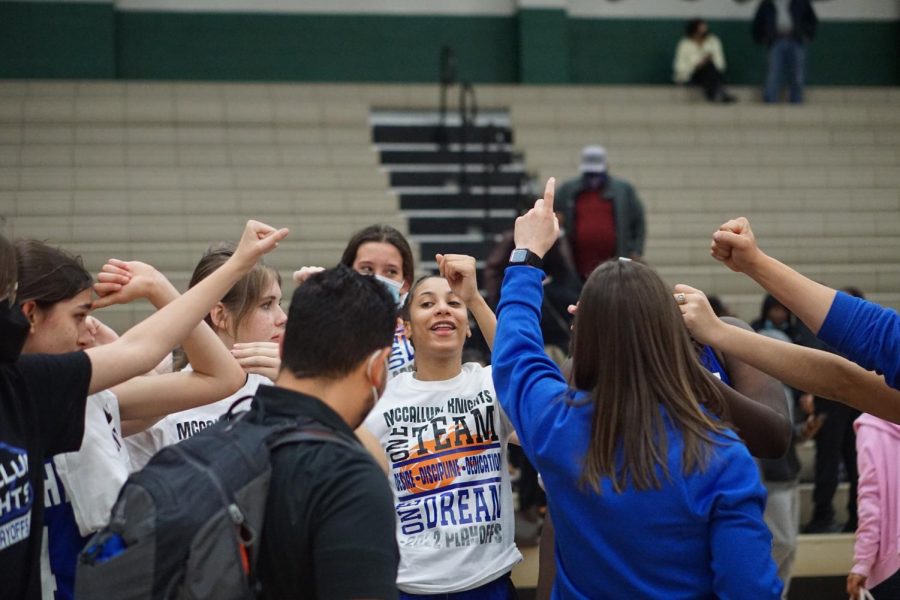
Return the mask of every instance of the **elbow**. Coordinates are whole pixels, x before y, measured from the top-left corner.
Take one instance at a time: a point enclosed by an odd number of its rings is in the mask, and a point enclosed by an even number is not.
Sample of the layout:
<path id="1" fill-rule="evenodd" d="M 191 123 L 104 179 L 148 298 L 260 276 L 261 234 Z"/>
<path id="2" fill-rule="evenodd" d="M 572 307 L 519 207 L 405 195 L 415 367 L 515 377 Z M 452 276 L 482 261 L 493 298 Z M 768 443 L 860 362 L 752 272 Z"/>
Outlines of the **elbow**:
<path id="1" fill-rule="evenodd" d="M 227 377 L 222 377 L 223 385 L 225 389 L 222 397 L 226 397 L 236 392 L 243 387 L 247 380 L 248 376 L 239 365 L 235 361 L 234 368 L 230 368 Z"/>
<path id="2" fill-rule="evenodd" d="M 784 457 L 787 453 L 792 443 L 793 437 L 792 429 L 788 421 L 779 416 L 780 421 L 777 425 L 773 423 L 773 427 L 763 429 L 763 435 L 747 436 L 744 440 L 753 456 L 763 459 L 779 459 Z"/>

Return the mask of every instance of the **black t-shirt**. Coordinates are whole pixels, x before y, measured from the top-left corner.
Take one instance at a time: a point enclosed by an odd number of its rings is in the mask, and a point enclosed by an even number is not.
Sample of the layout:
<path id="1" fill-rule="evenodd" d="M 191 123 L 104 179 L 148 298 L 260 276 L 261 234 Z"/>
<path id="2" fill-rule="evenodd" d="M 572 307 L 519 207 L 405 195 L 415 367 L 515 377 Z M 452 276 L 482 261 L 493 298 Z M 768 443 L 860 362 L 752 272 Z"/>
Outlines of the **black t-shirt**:
<path id="1" fill-rule="evenodd" d="M 395 520 L 392 494 L 385 474 L 361 446 L 357 449 L 326 442 L 287 445 L 277 450 L 272 460 L 273 472 L 269 490 L 259 563 L 259 572 L 264 599 L 313 599 L 344 600 L 356 598 L 393 599 L 398 597 L 396 582 L 399 555 L 395 535 Z M 254 412 L 263 406 L 266 423 L 288 422 L 299 417 L 309 417 L 346 437 L 354 439 L 353 433 L 340 416 L 318 399 L 277 387 L 260 386 L 254 401 Z"/>
<path id="2" fill-rule="evenodd" d="M 0 597 L 14 599 L 41 600 L 40 556 L 43 533 L 44 480 L 44 461 L 55 454 L 79 450 L 83 436 L 86 399 L 91 375 L 91 363 L 84 351 L 59 355 L 25 355 L 13 364 L 0 364 Z"/>

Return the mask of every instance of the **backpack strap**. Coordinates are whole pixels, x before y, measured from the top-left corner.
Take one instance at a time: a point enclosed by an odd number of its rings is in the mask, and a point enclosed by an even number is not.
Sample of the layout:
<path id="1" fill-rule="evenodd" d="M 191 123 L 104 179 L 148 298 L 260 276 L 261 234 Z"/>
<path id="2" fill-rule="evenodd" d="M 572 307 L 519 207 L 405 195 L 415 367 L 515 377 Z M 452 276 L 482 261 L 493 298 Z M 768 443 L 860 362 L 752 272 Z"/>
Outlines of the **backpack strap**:
<path id="1" fill-rule="evenodd" d="M 336 443 L 345 447 L 356 450 L 362 449 L 361 445 L 330 429 L 322 426 L 313 421 L 308 421 L 303 423 L 289 425 L 278 428 L 268 440 L 268 445 L 271 453 L 285 445 L 298 443 L 311 442 Z"/>
<path id="2" fill-rule="evenodd" d="M 230 405 L 227 411 L 220 418 L 220 420 L 232 422 L 241 419 L 247 411 L 235 412 L 239 405 L 247 401 L 252 401 L 255 397 L 252 395 L 244 395 L 234 400 Z"/>

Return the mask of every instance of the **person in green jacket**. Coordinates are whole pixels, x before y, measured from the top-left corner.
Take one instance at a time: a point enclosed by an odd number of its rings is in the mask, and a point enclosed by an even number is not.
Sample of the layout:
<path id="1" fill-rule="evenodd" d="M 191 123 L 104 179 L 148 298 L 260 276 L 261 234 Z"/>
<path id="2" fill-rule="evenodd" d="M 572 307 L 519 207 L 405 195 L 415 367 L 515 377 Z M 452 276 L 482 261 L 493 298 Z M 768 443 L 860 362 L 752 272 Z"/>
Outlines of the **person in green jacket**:
<path id="1" fill-rule="evenodd" d="M 583 280 L 601 263 L 612 258 L 640 259 L 643 255 L 645 235 L 645 222 L 643 205 L 634 188 L 628 181 L 611 176 L 608 167 L 606 150 L 599 146 L 588 146 L 583 149 L 580 169 L 581 175 L 562 184 L 557 191 L 557 205 L 563 219 L 562 223 L 566 230 L 566 237 L 571 245 L 577 269 Z"/>

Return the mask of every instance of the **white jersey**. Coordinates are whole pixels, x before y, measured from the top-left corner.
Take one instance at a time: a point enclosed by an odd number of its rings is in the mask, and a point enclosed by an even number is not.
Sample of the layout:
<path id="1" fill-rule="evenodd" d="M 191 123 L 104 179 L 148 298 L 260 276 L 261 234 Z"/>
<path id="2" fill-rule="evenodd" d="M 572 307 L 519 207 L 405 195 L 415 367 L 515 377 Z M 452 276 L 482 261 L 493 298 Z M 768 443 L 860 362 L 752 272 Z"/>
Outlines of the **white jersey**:
<path id="1" fill-rule="evenodd" d="M 243 387 L 233 394 L 219 401 L 168 415 L 146 430 L 125 438 L 134 471 L 143 468 L 153 455 L 162 448 L 188 438 L 218 421 L 237 400 L 246 397 L 246 401 L 235 407 L 242 411 L 250 410 L 251 399 L 259 385 L 272 385 L 271 380 L 259 374 L 249 374 Z"/>
<path id="2" fill-rule="evenodd" d="M 80 451 L 60 454 L 53 457 L 54 466 L 71 504 L 80 534 L 85 536 L 107 525 L 111 509 L 117 498 L 120 490 L 130 472 L 129 454 L 123 442 L 118 399 L 112 391 L 105 390 L 87 397 L 85 416 L 85 431 Z"/>
<path id="3" fill-rule="evenodd" d="M 402 373 L 409 372 L 414 370 L 414 350 L 412 344 L 406 336 L 404 325 L 400 324 L 395 331 L 391 353 L 388 360 L 388 368 L 390 377 L 395 377 Z"/>
<path id="4" fill-rule="evenodd" d="M 404 373 L 389 381 L 386 391 L 363 424 L 380 441 L 388 457 L 397 516 L 397 538 L 401 556 L 397 586 L 404 592 L 418 594 L 452 593 L 476 588 L 509 572 L 522 558 L 514 543 L 514 513 L 507 458 L 507 443 L 514 430 L 498 403 L 490 368 L 467 362 L 458 376 L 446 381 L 419 381 L 410 373 Z"/>

